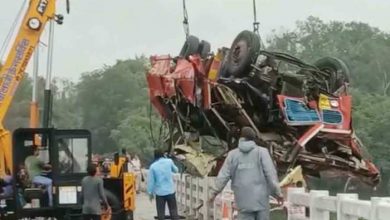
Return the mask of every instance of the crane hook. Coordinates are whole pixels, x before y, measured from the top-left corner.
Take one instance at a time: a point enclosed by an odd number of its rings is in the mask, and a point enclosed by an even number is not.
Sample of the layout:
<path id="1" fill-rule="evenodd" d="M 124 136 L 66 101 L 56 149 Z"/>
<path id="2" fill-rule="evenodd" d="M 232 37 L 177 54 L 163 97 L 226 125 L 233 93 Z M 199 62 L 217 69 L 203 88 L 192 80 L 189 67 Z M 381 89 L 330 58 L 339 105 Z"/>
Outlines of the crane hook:
<path id="1" fill-rule="evenodd" d="M 259 32 L 259 27 L 260 23 L 257 19 L 257 15 L 256 0 L 253 0 L 253 14 L 254 18 L 253 27 L 253 32 L 257 34 L 259 36 L 260 42 L 260 47 L 264 47 L 264 45 L 262 41 L 262 39 Z"/>

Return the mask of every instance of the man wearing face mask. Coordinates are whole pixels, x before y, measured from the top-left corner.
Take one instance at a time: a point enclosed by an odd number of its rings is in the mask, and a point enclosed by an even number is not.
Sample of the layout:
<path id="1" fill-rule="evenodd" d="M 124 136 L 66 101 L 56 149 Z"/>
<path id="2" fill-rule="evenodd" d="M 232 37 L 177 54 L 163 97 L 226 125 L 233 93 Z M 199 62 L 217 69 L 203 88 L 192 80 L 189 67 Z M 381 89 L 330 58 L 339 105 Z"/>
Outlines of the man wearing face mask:
<path id="1" fill-rule="evenodd" d="M 230 179 L 233 192 L 238 210 L 238 220 L 269 220 L 269 209 L 270 211 L 269 198 L 270 195 L 276 198 L 279 203 L 283 203 L 283 199 L 280 187 L 279 186 L 277 173 L 269 153 L 267 149 L 256 145 L 254 141 L 256 137 L 255 131 L 249 127 L 242 127 L 240 137 L 238 148 L 230 151 L 220 171 L 216 180 L 216 185 L 215 192 L 209 202 L 213 202 L 215 198 L 224 188 Z"/>

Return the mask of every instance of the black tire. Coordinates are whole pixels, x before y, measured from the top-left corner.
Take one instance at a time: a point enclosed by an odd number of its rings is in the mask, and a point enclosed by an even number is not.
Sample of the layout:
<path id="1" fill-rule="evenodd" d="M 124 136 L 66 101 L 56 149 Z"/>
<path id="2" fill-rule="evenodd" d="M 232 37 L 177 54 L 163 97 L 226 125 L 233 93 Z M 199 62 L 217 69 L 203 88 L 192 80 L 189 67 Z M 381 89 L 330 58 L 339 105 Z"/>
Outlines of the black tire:
<path id="1" fill-rule="evenodd" d="M 202 40 L 200 43 L 198 50 L 198 52 L 200 55 L 202 59 L 206 59 L 209 54 L 211 50 L 211 46 L 209 42 Z"/>
<path id="2" fill-rule="evenodd" d="M 199 44 L 200 46 L 199 40 L 197 37 L 190 35 L 186 40 L 183 46 L 179 55 L 181 57 L 189 58 L 187 57 L 198 52 Z"/>
<path id="3" fill-rule="evenodd" d="M 111 208 L 112 212 L 111 220 L 133 220 L 133 213 L 131 212 L 127 212 L 123 210 L 122 204 L 120 200 L 115 194 L 110 191 L 105 189 L 105 194 L 107 198 L 107 202 L 108 202 Z"/>
<path id="4" fill-rule="evenodd" d="M 227 62 L 225 63 L 226 67 L 226 75 L 229 76 L 241 77 L 246 76 L 249 72 L 251 68 L 251 64 L 255 62 L 258 53 L 260 49 L 260 39 L 258 35 L 250 31 L 245 30 L 238 35 L 233 42 L 231 47 L 227 58 Z"/>
<path id="5" fill-rule="evenodd" d="M 329 84 L 329 89 L 331 93 L 335 92 L 336 91 L 345 83 L 349 83 L 350 71 L 347 65 L 341 60 L 337 58 L 331 57 L 324 57 L 315 62 L 314 65 L 320 70 L 324 72 L 329 73 L 329 78 L 327 79 Z"/>
<path id="6" fill-rule="evenodd" d="M 123 219 L 128 220 L 134 220 L 134 213 L 132 211 L 129 211 L 125 212 L 125 218 Z"/>

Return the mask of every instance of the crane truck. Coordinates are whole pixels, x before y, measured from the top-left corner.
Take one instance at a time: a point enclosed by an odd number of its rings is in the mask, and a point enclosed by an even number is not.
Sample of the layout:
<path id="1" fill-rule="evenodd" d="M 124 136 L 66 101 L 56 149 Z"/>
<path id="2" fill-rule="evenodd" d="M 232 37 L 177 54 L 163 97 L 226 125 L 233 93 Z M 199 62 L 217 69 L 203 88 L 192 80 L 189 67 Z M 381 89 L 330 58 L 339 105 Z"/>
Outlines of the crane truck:
<path id="1" fill-rule="evenodd" d="M 82 191 L 81 180 L 86 174 L 87 163 L 91 163 L 91 135 L 89 131 L 83 129 L 61 130 L 53 128 L 19 128 L 12 133 L 3 126 L 3 122 L 19 84 L 25 76 L 25 70 L 44 30 L 46 24 L 50 22 L 63 23 L 63 16 L 56 13 L 56 0 L 28 0 L 28 7 L 22 20 L 15 39 L 4 62 L 0 69 L 0 178 L 11 175 L 13 180 L 12 187 L 14 195 L 0 199 L 0 219 L 16 219 L 36 217 L 53 217 L 57 219 L 81 219 L 81 203 L 80 196 Z M 119 158 L 114 162 L 117 166 L 117 175 L 104 179 L 105 194 L 113 211 L 104 215 L 101 219 L 133 219 L 135 191 L 134 175 L 118 166 L 123 162 Z M 27 156 L 32 155 L 32 149 L 39 145 L 39 155 L 45 155 L 41 158 L 48 158 L 45 162 L 51 164 L 51 169 L 48 175 L 52 181 L 52 189 L 35 183 L 31 183 L 26 172 L 24 162 Z M 53 197 L 53 204 L 48 205 L 48 198 L 51 193 Z"/>

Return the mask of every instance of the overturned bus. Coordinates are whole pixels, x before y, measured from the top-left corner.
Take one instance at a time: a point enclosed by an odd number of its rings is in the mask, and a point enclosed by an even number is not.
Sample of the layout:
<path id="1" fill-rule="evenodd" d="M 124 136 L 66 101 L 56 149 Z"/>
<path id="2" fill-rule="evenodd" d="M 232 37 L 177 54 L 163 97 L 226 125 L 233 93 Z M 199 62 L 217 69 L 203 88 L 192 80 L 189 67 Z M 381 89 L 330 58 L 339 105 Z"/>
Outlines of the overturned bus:
<path id="1" fill-rule="evenodd" d="M 258 145 L 268 148 L 281 174 L 296 166 L 301 165 L 305 175 L 319 176 L 324 175 L 354 177 L 371 185 L 375 185 L 380 181 L 379 172 L 364 149 L 363 145 L 356 135 L 352 126 L 352 98 L 348 91 L 350 70 L 342 60 L 331 57 L 323 57 L 313 64 L 309 64 L 293 56 L 284 53 L 261 50 L 259 35 L 249 31 L 243 31 L 236 37 L 230 48 L 221 48 L 214 54 L 210 52 L 210 44 L 193 36 L 188 37 L 178 57 L 166 55 L 150 57 L 151 66 L 147 73 L 150 101 L 162 118 L 172 126 L 170 140 L 176 154 L 183 155 L 182 159 L 186 162 L 192 173 L 200 175 L 211 175 L 216 173 L 228 151 L 237 147 L 240 128 L 250 126 L 256 131 Z M 205 152 L 199 141 L 208 139 L 204 137 L 214 137 L 212 147 L 220 150 Z"/>

